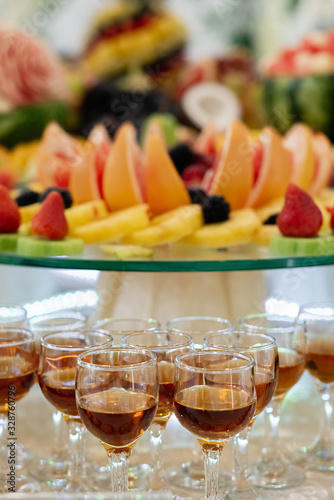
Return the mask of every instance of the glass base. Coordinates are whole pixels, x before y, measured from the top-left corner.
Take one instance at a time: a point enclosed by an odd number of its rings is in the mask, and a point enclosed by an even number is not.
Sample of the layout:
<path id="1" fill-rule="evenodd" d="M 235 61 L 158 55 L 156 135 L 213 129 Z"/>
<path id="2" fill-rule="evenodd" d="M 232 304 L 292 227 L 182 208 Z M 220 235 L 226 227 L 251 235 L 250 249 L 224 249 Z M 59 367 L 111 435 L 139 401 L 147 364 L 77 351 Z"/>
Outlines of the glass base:
<path id="1" fill-rule="evenodd" d="M 302 465 L 308 469 L 322 471 L 334 471 L 334 446 L 326 446 L 318 444 L 305 448 L 302 449 L 297 459 Z"/>
<path id="2" fill-rule="evenodd" d="M 39 483 L 32 478 L 26 475 L 21 474 L 16 476 L 14 482 L 7 483 L 7 480 L 5 478 L 1 478 L 0 483 L 0 492 L 10 494 L 14 492 L 17 493 L 36 493 L 41 491 L 41 487 Z"/>
<path id="3" fill-rule="evenodd" d="M 62 460 L 51 457 L 47 459 L 40 460 L 39 465 L 35 468 L 30 471 L 30 475 L 34 478 L 40 482 L 43 491 L 59 491 L 63 489 L 67 483 L 69 466 L 69 460 Z"/>
<path id="4" fill-rule="evenodd" d="M 147 490 L 148 488 L 150 478 L 151 468 L 148 464 L 138 464 L 129 467 L 128 481 L 128 485 L 129 491 L 136 491 Z M 94 482 L 99 490 L 103 490 L 110 491 L 111 476 L 109 466 L 100 467 L 99 472 L 94 475 Z"/>
<path id="5" fill-rule="evenodd" d="M 260 493 L 256 491 L 257 490 L 250 485 L 249 487 L 242 490 L 236 490 L 232 489 L 228 491 L 224 499 L 225 500 L 264 500 Z"/>
<path id="6" fill-rule="evenodd" d="M 250 479 L 253 485 L 261 488 L 274 489 L 280 489 L 297 487 L 305 481 L 305 473 L 299 467 L 292 465 L 287 465 L 279 459 L 270 461 L 262 458 L 258 461 L 253 470 Z"/>
<path id="7" fill-rule="evenodd" d="M 173 467 L 168 469 L 164 475 L 164 479 L 166 483 L 174 485 L 176 487 L 181 488 L 186 490 L 203 491 L 205 485 L 204 466 L 203 462 L 194 462 L 190 461 L 182 464 L 177 470 Z M 227 488 L 230 482 L 230 475 L 226 473 L 219 475 L 219 489 L 226 491 Z"/>

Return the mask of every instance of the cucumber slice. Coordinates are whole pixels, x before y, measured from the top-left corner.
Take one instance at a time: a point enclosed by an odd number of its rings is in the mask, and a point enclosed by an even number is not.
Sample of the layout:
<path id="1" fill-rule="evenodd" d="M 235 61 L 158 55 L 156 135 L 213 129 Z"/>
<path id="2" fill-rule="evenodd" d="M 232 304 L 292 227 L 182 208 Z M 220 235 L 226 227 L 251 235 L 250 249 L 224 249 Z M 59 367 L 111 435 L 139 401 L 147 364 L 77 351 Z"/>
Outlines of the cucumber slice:
<path id="1" fill-rule="evenodd" d="M 269 248 L 271 253 L 279 255 L 311 256 L 309 257 L 315 256 L 330 255 L 334 253 L 334 235 L 319 236 L 311 238 L 300 238 L 286 237 L 278 234 L 271 239 Z"/>
<path id="2" fill-rule="evenodd" d="M 64 240 L 56 241 L 51 241 L 37 236 L 25 237 L 20 236 L 18 239 L 17 248 L 17 254 L 28 257 L 40 257 L 63 256 L 67 256 L 79 254 L 83 253 L 84 245 L 82 240 L 74 238 L 65 238 Z"/>
<path id="3" fill-rule="evenodd" d="M 16 251 L 19 234 L 15 233 L 11 234 L 0 234 L 0 251 L 3 252 L 12 252 Z"/>

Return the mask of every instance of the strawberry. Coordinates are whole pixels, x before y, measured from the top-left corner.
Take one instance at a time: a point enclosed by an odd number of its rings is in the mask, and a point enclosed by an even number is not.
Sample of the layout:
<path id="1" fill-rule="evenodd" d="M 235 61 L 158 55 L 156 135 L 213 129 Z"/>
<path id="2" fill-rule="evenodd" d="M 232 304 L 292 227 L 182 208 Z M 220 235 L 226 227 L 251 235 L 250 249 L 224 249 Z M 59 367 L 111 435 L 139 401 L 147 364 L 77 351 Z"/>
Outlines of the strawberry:
<path id="1" fill-rule="evenodd" d="M 16 233 L 19 226 L 21 218 L 18 206 L 16 202 L 10 196 L 9 191 L 5 186 L 0 185 L 0 234 L 11 233 Z"/>
<path id="2" fill-rule="evenodd" d="M 63 199 L 60 193 L 55 191 L 52 191 L 43 202 L 40 210 L 34 215 L 32 222 L 32 229 L 33 233 L 51 240 L 63 240 L 68 233 L 68 226 L 64 211 L 64 204 Z"/>
<path id="3" fill-rule="evenodd" d="M 294 184 L 290 184 L 287 189 L 285 197 L 285 204 L 282 211 L 278 216 L 277 220 L 277 224 L 281 232 L 284 236 L 297 237 L 312 237 L 317 234 L 322 224 L 323 218 L 320 210 L 309 194 Z"/>
<path id="4" fill-rule="evenodd" d="M 12 171 L 8 170 L 2 170 L 4 171 L 0 171 L 0 185 L 4 186 L 9 189 L 13 189 L 16 181 L 16 177 L 14 173 Z"/>
<path id="5" fill-rule="evenodd" d="M 204 165 L 198 164 L 193 164 L 188 166 L 183 170 L 182 177 L 184 183 L 187 188 L 188 189 L 196 186 L 200 186 L 205 174 L 207 170 L 207 169 Z"/>

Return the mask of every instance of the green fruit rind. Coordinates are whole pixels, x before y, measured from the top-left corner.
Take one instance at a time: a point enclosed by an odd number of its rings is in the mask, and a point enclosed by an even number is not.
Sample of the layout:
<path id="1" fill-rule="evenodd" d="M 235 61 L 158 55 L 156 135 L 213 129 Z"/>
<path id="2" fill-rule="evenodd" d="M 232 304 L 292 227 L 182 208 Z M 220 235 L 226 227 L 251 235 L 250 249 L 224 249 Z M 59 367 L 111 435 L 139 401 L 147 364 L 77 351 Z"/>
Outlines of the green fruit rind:
<path id="1" fill-rule="evenodd" d="M 16 232 L 12 234 L 0 234 L 0 251 L 3 252 L 12 252 L 16 251 L 19 236 Z"/>
<path id="2" fill-rule="evenodd" d="M 54 241 L 44 239 L 37 236 L 27 237 L 23 237 L 19 236 L 17 244 L 17 254 L 26 257 L 42 257 L 63 256 L 67 256 L 80 254 L 83 252 L 84 246 L 83 240 L 72 238 L 65 238 L 64 240 Z"/>
<path id="3" fill-rule="evenodd" d="M 288 256 L 290 255 L 310 257 L 328 255 L 334 254 L 334 235 L 318 236 L 311 238 L 303 238 L 287 237 L 280 235 L 278 235 L 271 238 L 269 249 L 272 254 Z"/>

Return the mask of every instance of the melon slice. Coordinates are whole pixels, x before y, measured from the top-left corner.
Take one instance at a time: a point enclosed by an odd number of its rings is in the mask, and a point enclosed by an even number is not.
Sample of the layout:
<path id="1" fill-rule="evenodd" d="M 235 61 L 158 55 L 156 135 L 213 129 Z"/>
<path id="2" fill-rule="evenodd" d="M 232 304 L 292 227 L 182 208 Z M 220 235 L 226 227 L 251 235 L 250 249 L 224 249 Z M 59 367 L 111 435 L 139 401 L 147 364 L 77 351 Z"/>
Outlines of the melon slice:
<path id="1" fill-rule="evenodd" d="M 84 145 L 80 145 L 80 156 L 73 162 L 70 177 L 69 186 L 74 204 L 79 204 L 100 199 L 100 194 L 95 167 L 96 146 L 88 140 Z"/>
<path id="2" fill-rule="evenodd" d="M 143 203 L 144 199 L 143 192 L 145 175 L 143 169 L 143 164 L 140 150 L 136 142 L 136 131 L 133 125 L 129 123 L 125 123 L 119 130 L 105 166 L 103 178 L 103 196 L 110 211 L 114 211 L 123 209 L 132 206 Z"/>
<path id="3" fill-rule="evenodd" d="M 213 155 L 216 154 L 216 140 L 218 133 L 216 126 L 214 122 L 210 121 L 205 126 L 199 135 L 194 145 L 194 149 L 199 153 L 204 154 L 209 154 Z"/>
<path id="4" fill-rule="evenodd" d="M 312 140 L 313 149 L 315 153 L 316 160 L 315 165 L 314 175 L 308 190 L 310 194 L 315 195 L 319 194 L 323 189 L 327 187 L 330 181 L 332 169 L 332 147 L 330 142 L 328 138 L 322 133 L 318 133 L 313 135 Z"/>
<path id="5" fill-rule="evenodd" d="M 172 210 L 181 206 L 190 204 L 191 200 L 183 182 L 170 158 L 164 143 L 159 133 L 155 132 L 151 132 L 146 141 L 146 145 L 145 149 L 146 159 L 147 186 L 146 190 L 147 198 L 147 202 L 153 215 L 158 215 L 168 211 Z"/>
<path id="6" fill-rule="evenodd" d="M 249 140 L 248 131 L 245 125 L 238 121 L 232 123 L 227 132 L 222 152 L 218 157 L 214 170 L 214 174 L 211 180 L 211 184 L 207 183 L 209 195 L 221 195 L 229 202 L 232 210 L 240 209 L 244 207 L 253 183 L 253 175 L 252 152 Z"/>
<path id="7" fill-rule="evenodd" d="M 112 146 L 112 142 L 109 136 L 108 132 L 106 128 L 103 124 L 97 124 L 91 131 L 87 139 L 96 146 L 95 165 L 97 180 L 101 197 L 103 196 L 103 175 L 106 162 L 110 152 Z"/>
<path id="8" fill-rule="evenodd" d="M 292 183 L 307 191 L 309 188 L 314 175 L 316 158 L 312 142 L 313 132 L 309 127 L 303 124 L 295 124 L 285 136 L 283 142 L 284 147 L 292 154 L 292 170 L 290 179 L 290 183 Z"/>
<path id="9" fill-rule="evenodd" d="M 288 151 L 284 148 L 281 136 L 271 127 L 266 127 L 260 137 L 260 143 L 263 148 L 262 162 L 259 169 L 256 182 L 251 190 L 247 201 L 246 206 L 256 208 L 284 195 L 290 179 L 291 171 L 290 159 Z"/>

